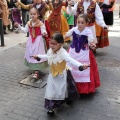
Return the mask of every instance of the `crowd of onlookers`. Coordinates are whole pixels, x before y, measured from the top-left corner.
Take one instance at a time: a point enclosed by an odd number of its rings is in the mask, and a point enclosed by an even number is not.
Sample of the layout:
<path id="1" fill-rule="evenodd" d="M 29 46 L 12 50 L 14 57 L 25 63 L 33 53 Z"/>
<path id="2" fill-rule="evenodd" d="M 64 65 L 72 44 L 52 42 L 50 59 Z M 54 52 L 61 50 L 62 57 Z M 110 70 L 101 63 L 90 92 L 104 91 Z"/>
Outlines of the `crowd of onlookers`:
<path id="1" fill-rule="evenodd" d="M 27 21 L 27 18 L 28 10 L 24 9 L 20 7 L 18 7 L 16 6 L 17 0 L 0 0 L 0 18 L 2 18 L 3 24 L 4 35 L 5 34 L 7 34 L 6 29 L 13 31 L 15 29 L 14 26 L 14 20 L 17 19 L 15 14 L 20 14 L 20 18 L 22 18 L 22 21 L 21 19 L 18 21 L 22 22 L 22 23 L 24 27 Z M 33 1 L 31 0 L 21 0 L 22 3 L 26 5 L 31 3 Z"/>
<path id="2" fill-rule="evenodd" d="M 25 5 L 29 5 L 27 4 L 31 5 L 29 4 L 34 3 L 34 0 L 0 0 L 0 18 L 4 19 L 3 20 L 3 24 L 4 34 L 8 33 L 6 31 L 6 29 L 14 31 L 12 30 L 16 29 L 14 27 L 14 21 L 20 22 L 18 23 L 21 24 L 21 22 L 24 27 L 27 22 L 27 20 L 28 10 L 23 7 L 18 6 L 17 3 L 19 1 Z M 112 7 L 114 3 L 114 0 L 111 0 L 110 4 L 108 1 L 109 0 L 107 0 L 103 2 L 103 0 L 96 0 L 98 3 L 102 11 L 104 18 L 105 23 L 108 23 L 105 25 L 111 25 L 113 24 L 113 20 L 111 18 L 113 18 L 113 11 L 112 13 L 113 9 L 112 11 L 113 8 Z M 74 4 L 75 3 L 80 0 L 74 0 Z M 108 14 L 108 10 L 109 8 L 109 12 Z M 110 17 L 110 18 L 109 20 L 108 17 Z M 46 0 L 44 0 L 42 0 L 44 1 Z M 50 0 L 47 0 L 48 1 Z M 18 15 L 15 15 L 16 14 Z M 6 28 L 7 27 L 9 28 Z"/>

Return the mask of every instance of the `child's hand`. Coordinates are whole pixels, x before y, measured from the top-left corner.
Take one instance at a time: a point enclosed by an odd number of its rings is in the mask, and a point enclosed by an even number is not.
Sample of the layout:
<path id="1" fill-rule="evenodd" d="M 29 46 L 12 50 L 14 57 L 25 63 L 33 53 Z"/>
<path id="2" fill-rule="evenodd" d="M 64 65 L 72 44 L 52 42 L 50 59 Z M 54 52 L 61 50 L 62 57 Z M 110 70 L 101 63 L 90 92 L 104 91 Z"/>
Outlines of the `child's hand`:
<path id="1" fill-rule="evenodd" d="M 17 29 L 18 28 L 19 24 L 16 22 L 15 21 L 14 25 Z"/>
<path id="2" fill-rule="evenodd" d="M 90 43 L 90 48 L 93 50 L 97 49 L 96 48 L 96 44 L 93 42 Z"/>
<path id="3" fill-rule="evenodd" d="M 82 71 L 88 68 L 89 67 L 91 66 L 87 64 L 83 64 L 83 66 L 79 66 L 79 70 Z"/>
<path id="4" fill-rule="evenodd" d="M 38 61 L 42 60 L 36 55 L 34 56 L 29 56 L 32 57 Z"/>
<path id="5" fill-rule="evenodd" d="M 30 8 L 34 7 L 33 6 L 33 4 L 30 4 Z"/>
<path id="6" fill-rule="evenodd" d="M 107 33 L 108 32 L 108 28 L 106 27 L 104 27 L 104 29 Z"/>
<path id="7" fill-rule="evenodd" d="M 44 37 L 48 37 L 47 33 L 45 32 L 41 35 Z"/>

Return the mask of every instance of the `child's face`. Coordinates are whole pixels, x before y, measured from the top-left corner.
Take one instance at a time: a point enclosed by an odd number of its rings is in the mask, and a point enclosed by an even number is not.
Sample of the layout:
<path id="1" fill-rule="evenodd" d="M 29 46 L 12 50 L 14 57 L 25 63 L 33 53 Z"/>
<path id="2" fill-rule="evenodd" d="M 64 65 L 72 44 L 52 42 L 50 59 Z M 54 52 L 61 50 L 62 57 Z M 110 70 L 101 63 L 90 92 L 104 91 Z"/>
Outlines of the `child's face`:
<path id="1" fill-rule="evenodd" d="M 32 9 L 30 12 L 30 16 L 33 21 L 34 21 L 38 18 L 38 14 L 36 10 Z"/>
<path id="2" fill-rule="evenodd" d="M 58 43 L 53 39 L 51 39 L 49 43 L 50 45 L 51 50 L 52 48 L 53 53 L 55 53 L 61 48 L 62 44 L 63 43 Z"/>
<path id="3" fill-rule="evenodd" d="M 84 30 L 87 25 L 86 20 L 85 22 L 84 18 L 78 18 L 77 21 L 77 25 L 79 30 L 82 31 Z"/>

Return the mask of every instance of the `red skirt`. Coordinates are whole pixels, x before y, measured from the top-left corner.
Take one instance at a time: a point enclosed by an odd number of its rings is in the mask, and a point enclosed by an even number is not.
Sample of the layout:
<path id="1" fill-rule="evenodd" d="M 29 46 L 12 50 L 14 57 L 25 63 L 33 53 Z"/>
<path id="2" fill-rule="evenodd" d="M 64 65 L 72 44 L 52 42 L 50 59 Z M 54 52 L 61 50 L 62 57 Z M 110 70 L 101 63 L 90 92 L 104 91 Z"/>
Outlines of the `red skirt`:
<path id="1" fill-rule="evenodd" d="M 76 86 L 79 93 L 81 94 L 85 94 L 94 93 L 95 92 L 95 88 L 99 87 L 100 85 L 100 81 L 98 69 L 97 64 L 93 53 L 90 49 L 90 63 L 91 67 L 90 68 L 90 78 L 91 82 L 79 83 L 81 82 L 76 82 Z"/>
<path id="2" fill-rule="evenodd" d="M 103 29 L 105 28 L 101 28 L 101 32 L 100 36 L 97 36 L 97 41 L 99 42 L 95 45 L 97 45 L 97 48 L 102 48 L 110 45 L 109 44 L 108 32 Z"/>
<path id="3" fill-rule="evenodd" d="M 47 34 L 49 36 L 45 37 L 45 38 L 47 49 L 49 49 L 49 46 L 50 36 L 51 38 L 50 33 L 50 28 L 49 24 L 47 20 L 45 20 L 44 23 L 46 28 Z"/>

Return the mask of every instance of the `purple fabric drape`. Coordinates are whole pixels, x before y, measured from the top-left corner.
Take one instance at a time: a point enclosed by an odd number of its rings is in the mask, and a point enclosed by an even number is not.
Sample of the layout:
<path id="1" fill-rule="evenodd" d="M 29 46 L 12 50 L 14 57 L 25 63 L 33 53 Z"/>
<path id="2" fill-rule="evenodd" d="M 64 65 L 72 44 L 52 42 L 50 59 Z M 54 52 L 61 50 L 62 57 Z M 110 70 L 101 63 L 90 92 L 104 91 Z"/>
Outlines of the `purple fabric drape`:
<path id="1" fill-rule="evenodd" d="M 88 37 L 86 35 L 82 35 L 76 34 L 74 31 L 72 35 L 73 36 L 73 40 L 71 41 L 73 41 L 71 45 L 70 46 L 71 48 L 75 48 L 75 50 L 78 54 L 82 48 L 83 51 L 84 50 L 86 50 L 86 45 L 88 45 Z"/>

